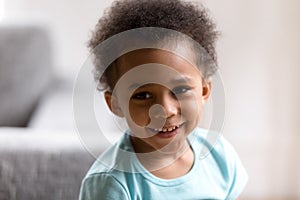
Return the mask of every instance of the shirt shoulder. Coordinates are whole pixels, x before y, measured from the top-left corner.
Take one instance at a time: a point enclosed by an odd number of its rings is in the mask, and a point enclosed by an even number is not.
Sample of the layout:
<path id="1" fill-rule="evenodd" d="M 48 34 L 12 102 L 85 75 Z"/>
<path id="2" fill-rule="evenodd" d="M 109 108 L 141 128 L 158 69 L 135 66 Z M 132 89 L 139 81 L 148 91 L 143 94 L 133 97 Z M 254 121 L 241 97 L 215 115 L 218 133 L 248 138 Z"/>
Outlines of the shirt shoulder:
<path id="1" fill-rule="evenodd" d="M 126 144 L 125 137 L 121 137 L 119 141 L 110 147 L 106 150 L 98 157 L 90 168 L 83 180 L 82 180 L 79 197 L 80 200 L 93 200 L 104 199 L 102 200 L 111 199 L 129 199 L 130 194 L 128 193 L 127 186 L 123 183 L 126 183 L 126 173 L 122 173 L 129 170 L 130 165 L 123 162 L 126 157 L 127 160 L 132 157 L 132 153 L 128 149 Z"/>
<path id="2" fill-rule="evenodd" d="M 123 199 L 125 200 L 130 199 L 128 193 L 125 188 L 119 180 L 115 178 L 112 174 L 103 172 L 104 173 L 89 174 L 91 175 L 87 176 L 83 179 L 80 191 L 79 200 L 96 200 L 101 199 L 105 200 L 118 199 Z"/>
<path id="3" fill-rule="evenodd" d="M 135 156 L 133 150 L 133 149 L 129 143 L 127 133 L 125 133 L 118 141 L 110 147 L 108 148 L 98 157 L 90 168 L 86 176 L 99 173 L 108 173 L 112 174 L 114 173 L 118 173 L 118 171 L 122 172 L 130 171 L 132 166 L 128 164 L 130 160 L 134 160 Z"/>
<path id="4" fill-rule="evenodd" d="M 219 184 L 224 186 L 227 197 L 226 199 L 234 199 L 238 197 L 244 189 L 248 180 L 248 175 L 237 153 L 234 148 L 223 135 L 217 132 L 209 130 L 202 129 L 198 128 L 192 133 L 195 135 L 191 137 L 195 138 L 193 143 L 195 150 L 196 148 L 195 154 L 199 160 L 204 162 L 210 170 L 211 176 L 215 178 L 215 181 L 219 182 Z"/>

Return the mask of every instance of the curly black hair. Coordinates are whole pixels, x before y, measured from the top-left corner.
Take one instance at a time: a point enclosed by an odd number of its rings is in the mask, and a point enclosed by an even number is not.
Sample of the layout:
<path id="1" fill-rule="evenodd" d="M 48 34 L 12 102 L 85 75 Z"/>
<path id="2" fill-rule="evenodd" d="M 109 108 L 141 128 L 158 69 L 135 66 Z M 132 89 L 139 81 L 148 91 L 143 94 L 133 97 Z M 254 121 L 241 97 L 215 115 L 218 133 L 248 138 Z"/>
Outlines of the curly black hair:
<path id="1" fill-rule="evenodd" d="M 112 62 L 104 72 L 101 66 L 101 53 L 95 50 L 98 45 L 113 36 L 128 30 L 145 27 L 156 27 L 170 29 L 184 34 L 188 36 L 198 43 L 207 53 L 214 64 L 205 68 L 205 77 L 209 77 L 217 71 L 217 60 L 215 44 L 219 34 L 213 21 L 210 17 L 207 10 L 202 6 L 181 0 L 116 0 L 109 9 L 105 11 L 104 15 L 100 18 L 92 34 L 92 36 L 88 43 L 90 50 L 95 56 L 95 64 L 94 75 L 102 89 L 98 88 L 98 89 L 103 90 L 108 88 L 113 89 L 114 85 L 114 81 L 110 80 L 113 72 L 112 69 L 113 64 Z"/>

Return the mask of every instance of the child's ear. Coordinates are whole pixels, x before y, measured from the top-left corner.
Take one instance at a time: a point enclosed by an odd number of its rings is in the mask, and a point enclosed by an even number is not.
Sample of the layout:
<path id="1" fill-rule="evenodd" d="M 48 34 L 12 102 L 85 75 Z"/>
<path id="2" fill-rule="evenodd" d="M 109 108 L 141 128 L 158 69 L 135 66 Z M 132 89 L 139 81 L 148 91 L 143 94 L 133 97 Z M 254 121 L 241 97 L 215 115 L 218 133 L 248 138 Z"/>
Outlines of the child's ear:
<path id="1" fill-rule="evenodd" d="M 104 91 L 104 96 L 107 104 L 109 108 L 111 111 L 112 112 L 116 115 L 120 117 L 124 117 L 123 113 L 116 98 L 114 97 L 113 96 L 111 92 L 106 91 L 105 93 Z"/>
<path id="2" fill-rule="evenodd" d="M 205 104 L 209 99 L 211 92 L 212 85 L 211 80 L 207 79 L 202 79 L 202 103 Z"/>

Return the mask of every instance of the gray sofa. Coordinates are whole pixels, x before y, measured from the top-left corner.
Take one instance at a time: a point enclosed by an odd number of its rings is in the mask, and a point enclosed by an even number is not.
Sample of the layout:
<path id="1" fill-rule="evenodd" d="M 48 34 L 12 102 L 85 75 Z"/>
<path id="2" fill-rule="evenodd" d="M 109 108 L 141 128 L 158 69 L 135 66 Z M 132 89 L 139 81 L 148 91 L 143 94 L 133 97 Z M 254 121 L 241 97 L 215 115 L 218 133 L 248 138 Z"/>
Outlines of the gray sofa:
<path id="1" fill-rule="evenodd" d="M 52 56 L 51 43 L 47 32 L 44 28 L 33 26 L 0 26 L 0 200 L 66 200 L 77 199 L 81 181 L 83 177 L 95 159 L 89 154 L 80 141 L 74 127 L 72 115 L 72 81 L 59 81 L 54 75 L 52 68 Z M 106 146 L 99 145 L 99 153 Z"/>
<path id="2" fill-rule="evenodd" d="M 26 126 L 37 104 L 39 99 L 43 93 L 48 88 L 53 77 L 51 44 L 47 32 L 42 28 L 31 26 L 14 26 L 2 25 L 0 28 L 0 105 L 0 126 Z"/>
<path id="3" fill-rule="evenodd" d="M 7 200 L 60 200 L 77 199 L 81 181 L 89 167 L 95 159 L 84 149 L 76 135 L 69 132 L 63 132 L 47 131 L 19 128 L 0 128 L 0 200 Z"/>

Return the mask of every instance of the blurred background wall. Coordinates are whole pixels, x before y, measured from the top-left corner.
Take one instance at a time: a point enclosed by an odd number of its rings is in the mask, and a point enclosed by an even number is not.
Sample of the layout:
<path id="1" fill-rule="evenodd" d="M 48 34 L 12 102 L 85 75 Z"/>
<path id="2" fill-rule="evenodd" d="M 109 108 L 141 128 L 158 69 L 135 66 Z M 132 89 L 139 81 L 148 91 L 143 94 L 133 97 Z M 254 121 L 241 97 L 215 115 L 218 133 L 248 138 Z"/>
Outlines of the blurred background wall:
<path id="1" fill-rule="evenodd" d="M 218 44 L 219 62 L 224 83 L 226 98 L 226 119 L 224 124 L 223 133 L 233 144 L 236 148 L 249 174 L 249 182 L 243 195 L 243 199 L 300 199 L 300 174 L 298 170 L 300 166 L 300 80 L 298 76 L 300 72 L 300 21 L 300 0 L 230 0 L 226 1 L 208 0 L 201 1 L 208 7 L 222 34 Z M 56 74 L 64 78 L 73 80 L 80 67 L 84 62 L 88 54 L 86 47 L 86 43 L 94 26 L 106 7 L 113 1 L 109 0 L 90 0 L 86 1 L 78 0 L 0 0 L 0 24 L 38 24 L 47 27 L 51 36 L 54 53 L 54 65 Z"/>
<path id="2" fill-rule="evenodd" d="M 300 105 L 299 101 L 300 93 L 299 67 L 300 61 L 299 55 L 300 51 L 300 0 L 282 0 L 244 1 L 230 0 L 225 2 L 215 1 L 205 1 L 216 19 L 223 34 L 219 44 L 219 59 L 224 81 L 227 106 L 226 119 L 223 133 L 235 144 L 248 171 L 250 179 L 245 194 L 255 197 L 269 197 L 273 199 L 291 199 L 300 198 L 300 175 L 298 171 L 300 167 L 300 129 L 299 122 Z"/>
<path id="3" fill-rule="evenodd" d="M 113 0 L 91 0 L 87 1 L 77 0 L 65 0 L 61 1 L 57 0 L 49 1 L 51 0 L 0 0 L 4 14 L 2 14 L 2 19 L 1 23 L 16 24 L 20 23 L 27 24 L 39 24 L 47 27 L 51 34 L 54 48 L 55 49 L 54 54 L 55 69 L 58 75 L 66 77 L 74 77 L 79 68 L 85 60 L 87 53 L 86 44 L 89 38 L 91 31 L 99 18 L 103 14 L 104 8 L 108 7 Z"/>

